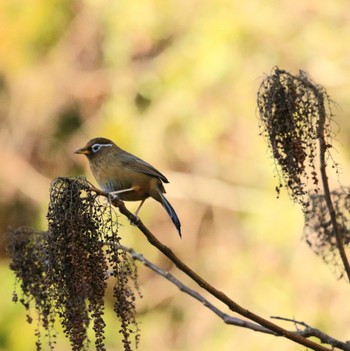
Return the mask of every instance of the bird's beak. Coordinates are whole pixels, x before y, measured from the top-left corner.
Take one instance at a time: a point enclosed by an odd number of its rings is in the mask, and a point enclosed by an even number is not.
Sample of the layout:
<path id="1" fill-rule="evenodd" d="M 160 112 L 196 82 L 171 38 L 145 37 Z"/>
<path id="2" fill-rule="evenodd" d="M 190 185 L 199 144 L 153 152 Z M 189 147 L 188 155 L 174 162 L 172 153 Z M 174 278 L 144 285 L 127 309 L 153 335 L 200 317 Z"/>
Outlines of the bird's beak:
<path id="1" fill-rule="evenodd" d="M 90 153 L 88 149 L 84 147 L 82 148 L 81 148 L 75 151 L 74 153 L 77 154 L 81 154 L 88 155 Z"/>

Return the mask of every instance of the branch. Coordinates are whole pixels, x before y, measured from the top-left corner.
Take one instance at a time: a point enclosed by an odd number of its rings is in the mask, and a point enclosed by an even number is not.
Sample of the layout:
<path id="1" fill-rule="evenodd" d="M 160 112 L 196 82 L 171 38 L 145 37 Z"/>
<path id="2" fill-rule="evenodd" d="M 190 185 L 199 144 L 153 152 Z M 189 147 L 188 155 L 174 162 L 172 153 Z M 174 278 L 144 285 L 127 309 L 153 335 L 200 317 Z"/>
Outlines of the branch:
<path id="1" fill-rule="evenodd" d="M 170 273 L 163 270 L 145 258 L 143 255 L 136 252 L 132 249 L 124 246 L 120 246 L 121 249 L 129 253 L 134 260 L 140 261 L 140 262 L 178 287 L 179 290 L 189 295 L 195 299 L 200 302 L 206 307 L 214 313 L 220 318 L 228 325 L 233 325 L 245 328 L 251 329 L 251 330 L 269 334 L 275 334 L 270 330 L 263 327 L 257 324 L 230 316 L 220 310 L 205 298 L 197 292 L 190 288 L 185 285 Z"/>
<path id="2" fill-rule="evenodd" d="M 216 289 L 190 268 L 173 253 L 173 251 L 159 241 L 148 229 L 142 222 L 142 221 L 127 209 L 123 201 L 122 202 L 117 196 L 115 199 L 111 199 L 111 203 L 116 207 L 118 207 L 120 212 L 130 220 L 146 237 L 148 241 L 160 251 L 184 273 L 198 284 L 202 288 L 222 302 L 226 305 L 233 311 L 244 317 L 253 321 L 270 330 L 278 336 L 282 336 L 293 341 L 316 351 L 331 351 L 331 350 L 301 336 L 285 329 L 242 307 L 222 292 Z M 108 194 L 100 190 L 93 187 L 92 190 L 98 194 L 109 198 Z"/>
<path id="3" fill-rule="evenodd" d="M 120 246 L 121 249 L 129 253 L 133 259 L 140 262 L 178 287 L 180 291 L 184 292 L 197 300 L 223 320 L 226 324 L 246 328 L 255 331 L 278 336 L 270 330 L 263 327 L 257 324 L 253 323 L 237 318 L 228 315 L 220 310 L 210 302 L 197 292 L 185 285 L 170 273 L 163 270 L 145 258 L 143 255 L 136 252 L 132 249 L 124 246 Z M 302 330 L 299 330 L 292 332 L 305 338 L 314 337 L 318 338 L 322 344 L 327 344 L 345 351 L 350 351 L 350 342 L 342 342 L 315 328 L 311 327 L 307 323 L 292 319 L 276 316 L 271 316 L 271 318 L 284 321 L 292 322 L 297 325 L 300 325 L 306 329 Z"/>
<path id="4" fill-rule="evenodd" d="M 302 336 L 305 337 L 317 337 L 323 344 L 327 344 L 345 351 L 350 351 L 350 342 L 342 342 L 332 337 L 316 328 L 314 328 L 310 326 L 304 322 L 293 319 L 276 316 L 271 316 L 271 318 L 284 321 L 292 322 L 296 325 L 300 325 L 304 327 L 306 329 L 302 330 L 298 330 L 297 333 Z"/>
<path id="5" fill-rule="evenodd" d="M 331 197 L 326 168 L 325 154 L 326 146 L 325 142 L 322 137 L 320 140 L 320 150 L 321 148 L 320 157 L 320 168 L 323 187 L 324 191 L 324 195 L 334 232 L 340 256 L 344 266 L 348 281 L 350 281 L 350 267 L 349 262 L 346 255 L 342 239 L 338 226 L 336 218 L 336 214 Z"/>
<path id="6" fill-rule="evenodd" d="M 348 281 L 350 281 L 350 265 L 346 255 L 340 231 L 337 222 L 335 209 L 332 200 L 328 180 L 326 169 L 327 165 L 326 160 L 326 154 L 328 147 L 325 140 L 325 132 L 326 114 L 324 102 L 324 97 L 314 85 L 308 84 L 313 91 L 319 102 L 318 104 L 319 114 L 318 135 L 320 151 L 320 170 L 325 199 L 328 210 L 330 217 L 336 241 L 340 256 L 344 266 Z"/>

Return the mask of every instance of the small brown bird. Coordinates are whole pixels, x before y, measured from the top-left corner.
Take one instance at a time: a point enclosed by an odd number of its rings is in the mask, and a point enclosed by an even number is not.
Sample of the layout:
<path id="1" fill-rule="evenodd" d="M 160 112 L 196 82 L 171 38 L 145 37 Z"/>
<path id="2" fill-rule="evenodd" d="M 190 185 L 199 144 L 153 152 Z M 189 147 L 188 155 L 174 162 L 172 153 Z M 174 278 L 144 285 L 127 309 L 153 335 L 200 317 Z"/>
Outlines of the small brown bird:
<path id="1" fill-rule="evenodd" d="M 83 154 L 87 156 L 93 174 L 100 187 L 105 191 L 113 195 L 117 195 L 121 200 L 130 201 L 142 201 L 134 214 L 137 215 L 145 200 L 150 196 L 161 203 L 169 215 L 181 238 L 181 224 L 175 211 L 163 194 L 166 192 L 162 183 L 169 183 L 167 178 L 150 164 L 131 154 L 122 149 L 109 139 L 99 137 L 91 140 L 82 148 L 75 151 L 76 154 Z"/>

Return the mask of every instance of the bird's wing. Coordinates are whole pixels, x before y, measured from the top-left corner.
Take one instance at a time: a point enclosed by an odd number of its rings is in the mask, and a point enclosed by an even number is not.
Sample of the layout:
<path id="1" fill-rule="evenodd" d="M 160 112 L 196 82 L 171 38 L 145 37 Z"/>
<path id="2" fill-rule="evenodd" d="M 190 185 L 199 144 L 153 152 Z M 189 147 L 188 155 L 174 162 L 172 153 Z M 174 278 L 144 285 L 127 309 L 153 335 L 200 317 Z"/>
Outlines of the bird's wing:
<path id="1" fill-rule="evenodd" d="M 161 179 L 164 183 L 169 183 L 168 179 L 160 172 L 151 165 L 136 156 L 133 155 L 126 152 L 124 157 L 121 157 L 121 162 L 122 166 L 130 170 L 148 175 L 154 177 Z"/>

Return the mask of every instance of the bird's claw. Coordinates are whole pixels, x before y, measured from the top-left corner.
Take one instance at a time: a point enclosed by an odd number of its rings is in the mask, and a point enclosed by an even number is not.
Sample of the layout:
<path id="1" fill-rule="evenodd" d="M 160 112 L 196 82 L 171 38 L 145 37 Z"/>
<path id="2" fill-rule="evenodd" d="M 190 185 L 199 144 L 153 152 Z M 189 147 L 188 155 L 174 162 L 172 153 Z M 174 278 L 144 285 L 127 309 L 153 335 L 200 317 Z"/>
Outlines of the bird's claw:
<path id="1" fill-rule="evenodd" d="M 108 192 L 108 198 L 109 202 L 111 202 L 118 196 L 112 193 L 113 192 Z"/>

